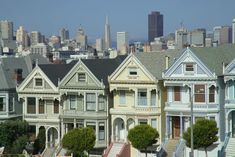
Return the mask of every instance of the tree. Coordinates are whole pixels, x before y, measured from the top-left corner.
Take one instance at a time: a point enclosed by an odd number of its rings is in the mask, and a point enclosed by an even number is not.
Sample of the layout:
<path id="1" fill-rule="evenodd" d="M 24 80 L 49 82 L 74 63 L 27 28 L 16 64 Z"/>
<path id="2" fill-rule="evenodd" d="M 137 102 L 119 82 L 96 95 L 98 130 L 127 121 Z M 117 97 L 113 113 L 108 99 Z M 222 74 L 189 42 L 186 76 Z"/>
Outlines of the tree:
<path id="1" fill-rule="evenodd" d="M 33 144 L 34 150 L 33 148 L 34 154 L 36 154 L 43 151 L 45 147 L 46 138 L 45 133 L 45 129 L 43 128 L 44 129 L 39 129 L 39 132 L 37 137 L 35 141 L 34 142 L 34 146 Z"/>
<path id="2" fill-rule="evenodd" d="M 5 147 L 4 152 L 7 153 L 11 153 L 13 143 L 17 140 L 22 136 L 27 135 L 28 131 L 28 123 L 26 121 L 16 120 L 9 120 L 2 123 L 1 122 L 0 129 L 0 147 L 4 146 Z M 23 152 L 19 152 L 17 153 L 21 153 Z M 22 140 L 21 138 L 20 140 Z"/>
<path id="3" fill-rule="evenodd" d="M 212 144 L 218 140 L 218 137 L 216 136 L 218 132 L 218 130 L 216 122 L 213 120 L 203 119 L 199 119 L 201 120 L 197 120 L 195 124 L 193 126 L 193 141 L 194 149 L 203 148 L 205 151 L 206 157 L 208 156 L 207 153 L 207 148 L 212 145 Z M 191 128 L 189 127 L 185 133 L 184 131 L 183 137 L 186 141 L 186 145 L 189 147 L 191 147 Z"/>
<path id="4" fill-rule="evenodd" d="M 128 138 L 131 142 L 132 146 L 139 150 L 144 150 L 145 152 L 146 157 L 147 157 L 147 147 L 151 146 L 158 141 L 155 139 L 159 137 L 159 134 L 157 130 L 146 124 L 140 124 L 142 125 L 138 125 L 133 128 L 129 130 L 128 134 Z"/>
<path id="5" fill-rule="evenodd" d="M 18 139 L 13 142 L 11 150 L 11 153 L 14 154 L 22 153 L 25 148 L 26 145 L 29 140 L 28 136 L 26 135 L 24 135 L 18 138 Z"/>
<path id="6" fill-rule="evenodd" d="M 81 156 L 85 156 L 84 152 L 86 151 L 89 155 L 90 150 L 94 148 L 96 138 L 95 133 L 93 129 L 88 127 L 89 128 L 79 128 L 73 129 L 66 134 L 64 136 L 62 140 L 62 144 L 63 148 L 65 148 L 72 152 L 73 152 L 74 155 Z"/>

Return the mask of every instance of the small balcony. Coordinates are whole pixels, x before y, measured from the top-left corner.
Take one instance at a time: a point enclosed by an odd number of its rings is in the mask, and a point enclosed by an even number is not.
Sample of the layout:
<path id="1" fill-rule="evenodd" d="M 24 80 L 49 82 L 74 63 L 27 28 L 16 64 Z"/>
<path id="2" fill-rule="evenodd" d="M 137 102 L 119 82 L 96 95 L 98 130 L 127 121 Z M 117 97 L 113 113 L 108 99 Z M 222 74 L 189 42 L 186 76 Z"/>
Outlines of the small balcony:
<path id="1" fill-rule="evenodd" d="M 70 116 L 75 117 L 107 117 L 107 111 L 94 111 L 96 110 L 92 111 L 88 111 L 74 110 L 63 110 L 62 115 L 64 117 L 72 117 Z"/>

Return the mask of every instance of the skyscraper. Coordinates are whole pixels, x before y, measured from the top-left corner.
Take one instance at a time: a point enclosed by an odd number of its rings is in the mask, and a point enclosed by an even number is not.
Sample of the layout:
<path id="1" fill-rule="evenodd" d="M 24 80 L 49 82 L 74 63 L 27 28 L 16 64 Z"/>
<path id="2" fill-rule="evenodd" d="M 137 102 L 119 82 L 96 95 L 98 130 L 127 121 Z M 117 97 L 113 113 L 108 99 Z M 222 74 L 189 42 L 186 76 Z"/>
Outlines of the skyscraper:
<path id="1" fill-rule="evenodd" d="M 24 48 L 29 46 L 29 42 L 28 35 L 26 31 L 23 26 L 21 26 L 17 29 L 16 34 L 16 40 L 17 44 L 22 46 Z"/>
<path id="2" fill-rule="evenodd" d="M 37 31 L 32 31 L 30 34 L 30 42 L 31 46 L 34 45 L 35 45 L 42 42 L 42 40 L 41 33 Z"/>
<path id="3" fill-rule="evenodd" d="M 122 55 L 126 54 L 128 51 L 129 44 L 128 37 L 128 33 L 126 32 L 117 32 L 117 51 Z"/>
<path id="4" fill-rule="evenodd" d="M 0 38 L 6 40 L 10 41 L 13 40 L 13 22 L 5 20 L 1 21 L 0 22 Z"/>
<path id="5" fill-rule="evenodd" d="M 61 42 L 65 42 L 64 41 L 69 39 L 69 30 L 68 30 L 64 28 L 61 29 L 59 35 L 60 33 Z"/>
<path id="6" fill-rule="evenodd" d="M 185 46 L 189 44 L 188 39 L 188 30 L 187 32 L 186 28 L 181 27 L 180 29 L 176 30 L 175 35 L 175 43 L 177 47 L 177 49 L 181 49 L 185 47 Z"/>
<path id="7" fill-rule="evenodd" d="M 105 35 L 104 39 L 105 49 L 111 48 L 112 47 L 111 40 L 110 26 L 108 20 L 108 16 L 106 16 L 105 31 Z"/>
<path id="8" fill-rule="evenodd" d="M 220 30 L 220 44 L 232 43 L 232 27 L 230 26 L 222 26 L 222 28 Z"/>
<path id="9" fill-rule="evenodd" d="M 87 48 L 87 36 L 85 34 L 84 30 L 80 27 L 78 30 L 76 37 L 76 42 L 79 44 L 80 48 L 85 49 Z"/>
<path id="10" fill-rule="evenodd" d="M 163 36 L 163 16 L 164 15 L 160 14 L 160 12 L 155 11 L 153 12 L 152 13 L 148 15 L 148 41 L 150 42 L 154 41 L 154 38 Z"/>
<path id="11" fill-rule="evenodd" d="M 235 19 L 233 19 L 232 24 L 232 43 L 235 43 Z"/>

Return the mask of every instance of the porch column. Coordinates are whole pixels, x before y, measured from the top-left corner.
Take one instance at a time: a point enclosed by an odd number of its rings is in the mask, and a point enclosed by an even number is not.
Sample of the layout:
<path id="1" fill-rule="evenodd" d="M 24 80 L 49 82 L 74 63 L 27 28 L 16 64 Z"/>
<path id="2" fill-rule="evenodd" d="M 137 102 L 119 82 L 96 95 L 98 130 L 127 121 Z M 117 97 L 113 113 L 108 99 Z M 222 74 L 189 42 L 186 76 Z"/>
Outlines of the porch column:
<path id="1" fill-rule="evenodd" d="M 150 106 L 151 104 L 151 90 L 149 89 L 147 89 L 147 106 Z"/>
<path id="2" fill-rule="evenodd" d="M 36 97 L 36 114 L 39 114 L 39 99 L 40 98 Z"/>
<path id="3" fill-rule="evenodd" d="M 65 133 L 69 132 L 68 131 L 68 123 L 66 123 L 65 125 L 66 129 L 65 127 Z"/>
<path id="4" fill-rule="evenodd" d="M 62 118 L 61 123 L 61 135 L 62 133 L 61 137 L 62 139 L 65 133 L 65 126 Z"/>
<path id="5" fill-rule="evenodd" d="M 36 125 L 36 136 L 37 138 L 39 131 L 39 127 L 37 123 Z"/>
<path id="6" fill-rule="evenodd" d="M 168 130 L 169 126 L 168 122 L 169 118 L 167 114 L 166 113 L 166 118 L 165 122 L 166 126 L 165 132 L 166 132 L 165 136 L 167 136 L 164 138 L 168 139 L 168 133 L 169 135 Z"/>
<path id="7" fill-rule="evenodd" d="M 74 117 L 74 124 L 73 122 L 74 127 L 72 128 L 76 128 L 76 119 Z"/>
<path id="8" fill-rule="evenodd" d="M 182 138 L 183 132 L 183 121 L 182 112 L 180 115 L 180 138 Z"/>
<path id="9" fill-rule="evenodd" d="M 174 137 L 172 135 L 172 116 L 169 116 L 169 122 L 168 120 L 169 126 L 169 136 L 168 134 L 169 138 L 170 138 Z"/>
<path id="10" fill-rule="evenodd" d="M 24 109 L 25 113 L 23 114 L 27 114 L 27 112 L 28 100 L 26 96 L 25 99 L 24 106 L 25 106 L 24 108 L 25 110 Z"/>
<path id="11" fill-rule="evenodd" d="M 99 94 L 97 92 L 95 93 L 96 99 L 96 109 L 95 109 L 97 113 L 98 111 L 98 98 Z"/>
<path id="12" fill-rule="evenodd" d="M 97 142 L 99 138 L 99 130 L 98 121 L 96 121 L 96 131 L 95 129 L 96 133 L 96 134 L 98 137 L 96 137 L 96 142 Z"/>
<path id="13" fill-rule="evenodd" d="M 134 93 L 135 93 L 134 98 L 135 102 L 134 100 L 134 106 L 138 106 L 138 89 L 134 89 Z"/>
<path id="14" fill-rule="evenodd" d="M 46 136 L 46 148 L 48 148 L 48 129 L 47 127 L 45 132 Z"/>

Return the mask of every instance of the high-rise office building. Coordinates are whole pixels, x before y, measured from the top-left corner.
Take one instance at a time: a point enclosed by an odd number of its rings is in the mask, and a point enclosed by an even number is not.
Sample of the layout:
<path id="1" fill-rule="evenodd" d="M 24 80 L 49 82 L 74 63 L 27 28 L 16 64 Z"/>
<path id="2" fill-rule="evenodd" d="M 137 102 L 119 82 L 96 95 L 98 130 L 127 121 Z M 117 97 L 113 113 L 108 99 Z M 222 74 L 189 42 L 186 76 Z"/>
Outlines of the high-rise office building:
<path id="1" fill-rule="evenodd" d="M 103 51 L 104 49 L 104 42 L 102 38 L 98 38 L 97 40 L 96 38 L 96 50 L 99 51 Z"/>
<path id="2" fill-rule="evenodd" d="M 213 34 L 214 34 L 213 38 L 213 42 L 217 42 L 215 43 L 220 44 L 220 31 L 222 27 L 221 26 L 217 26 L 213 28 Z"/>
<path id="3" fill-rule="evenodd" d="M 230 26 L 222 26 L 220 30 L 220 44 L 231 43 L 232 43 L 232 27 Z"/>
<path id="4" fill-rule="evenodd" d="M 128 33 L 126 32 L 117 32 L 117 51 L 120 52 L 118 53 L 122 55 L 127 54 L 129 46 L 128 35 Z"/>
<path id="5" fill-rule="evenodd" d="M 201 28 L 200 29 L 196 29 L 192 31 L 191 30 L 190 37 L 190 45 L 193 47 L 203 47 L 205 46 L 206 30 L 207 29 Z"/>
<path id="6" fill-rule="evenodd" d="M 111 40 L 110 25 L 109 26 L 108 16 L 106 16 L 105 30 L 104 41 L 105 45 L 105 49 L 108 49 L 112 47 Z"/>
<path id="7" fill-rule="evenodd" d="M 17 29 L 16 34 L 16 40 L 17 44 L 22 46 L 24 48 L 29 46 L 29 38 L 27 33 L 23 26 L 21 26 Z"/>
<path id="8" fill-rule="evenodd" d="M 163 36 L 163 16 L 164 15 L 160 14 L 160 12 L 155 11 L 148 15 L 148 41 L 150 42 L 154 41 L 154 38 Z"/>
<path id="9" fill-rule="evenodd" d="M 60 33 L 61 42 L 65 42 L 64 41 L 69 39 L 69 30 L 64 28 L 61 29 L 59 35 Z"/>
<path id="10" fill-rule="evenodd" d="M 76 41 L 80 47 L 80 48 L 85 49 L 87 48 L 87 36 L 85 34 L 84 30 L 80 27 L 78 30 L 76 37 Z"/>
<path id="11" fill-rule="evenodd" d="M 32 31 L 30 34 L 30 42 L 31 46 L 34 45 L 39 44 L 37 43 L 42 43 L 42 37 L 40 36 L 42 36 L 40 32 L 36 31 Z"/>
<path id="12" fill-rule="evenodd" d="M 177 49 L 181 49 L 184 48 L 188 43 L 189 45 L 188 36 L 188 30 L 187 32 L 186 28 L 181 27 L 180 29 L 176 30 L 175 35 L 175 42 Z"/>
<path id="13" fill-rule="evenodd" d="M 232 43 L 235 43 L 235 19 L 233 19 L 232 24 Z"/>
<path id="14" fill-rule="evenodd" d="M 0 21 L 0 38 L 4 40 L 12 41 L 13 39 L 13 22 L 5 20 L 1 20 L 3 21 Z"/>

